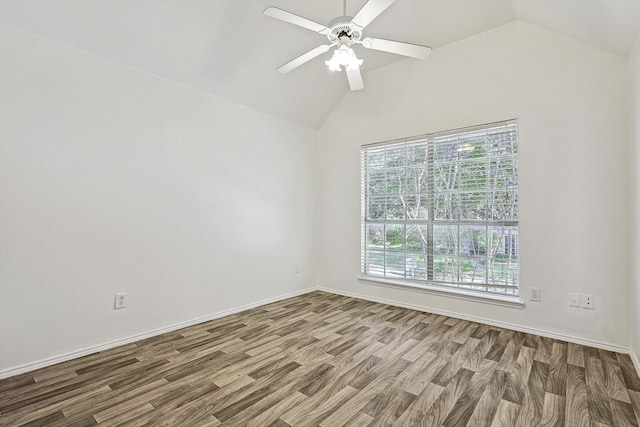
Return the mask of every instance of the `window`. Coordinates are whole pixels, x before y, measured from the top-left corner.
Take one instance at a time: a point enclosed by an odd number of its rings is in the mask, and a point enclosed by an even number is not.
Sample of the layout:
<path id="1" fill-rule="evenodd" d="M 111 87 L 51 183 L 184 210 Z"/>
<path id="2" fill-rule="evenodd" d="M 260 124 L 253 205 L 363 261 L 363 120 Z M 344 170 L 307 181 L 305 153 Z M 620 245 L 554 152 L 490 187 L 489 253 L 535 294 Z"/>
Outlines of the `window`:
<path id="1" fill-rule="evenodd" d="M 517 297 L 519 280 L 518 211 L 518 130 L 517 121 L 513 120 L 400 140 L 362 146 L 361 154 L 362 204 L 362 242 L 361 273 L 364 278 L 374 278 L 420 286 L 426 284 Z"/>

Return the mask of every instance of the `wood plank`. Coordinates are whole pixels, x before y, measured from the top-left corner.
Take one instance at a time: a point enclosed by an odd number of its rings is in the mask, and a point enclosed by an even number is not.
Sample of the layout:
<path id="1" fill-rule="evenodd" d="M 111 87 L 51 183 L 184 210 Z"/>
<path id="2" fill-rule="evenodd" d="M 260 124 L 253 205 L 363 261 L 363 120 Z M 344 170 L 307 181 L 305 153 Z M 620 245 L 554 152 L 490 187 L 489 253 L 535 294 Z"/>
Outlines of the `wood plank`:
<path id="1" fill-rule="evenodd" d="M 570 363 L 567 368 L 566 402 L 565 407 L 565 417 L 567 425 L 584 426 L 590 425 L 590 419 L 588 403 L 587 385 L 585 375 L 585 368 Z"/>
<path id="2" fill-rule="evenodd" d="M 474 374 L 474 372 L 461 367 L 457 374 L 450 380 L 445 389 L 439 396 L 426 414 L 423 419 L 423 424 L 430 425 L 441 425 L 445 422 L 447 417 L 454 406 L 456 401 L 463 395 L 469 385 Z"/>
<path id="3" fill-rule="evenodd" d="M 572 343 L 568 343 L 568 363 L 577 366 L 585 368 L 584 361 L 584 354 L 582 345 Z"/>
<path id="4" fill-rule="evenodd" d="M 534 360 L 528 380 L 526 389 L 521 406 L 518 419 L 518 425 L 523 426 L 538 426 L 541 420 L 545 395 L 545 387 L 547 382 L 549 365 L 545 363 Z"/>
<path id="5" fill-rule="evenodd" d="M 617 361 L 616 353 L 600 349 L 600 354 L 604 370 L 604 376 L 606 384 L 606 388 L 608 397 L 624 402 L 629 403 L 631 402 L 624 380 L 621 369 Z"/>
<path id="6" fill-rule="evenodd" d="M 403 413 L 397 419 L 393 426 L 398 426 L 415 425 L 420 423 L 442 393 L 444 392 L 445 388 L 436 384 L 430 384 L 422 390 L 422 391 Z"/>
<path id="7" fill-rule="evenodd" d="M 629 403 L 617 400 L 618 399 L 610 399 L 611 409 L 613 420 L 613 425 L 618 426 L 638 426 L 638 425 L 634 411 L 633 406 Z"/>
<path id="8" fill-rule="evenodd" d="M 369 427 L 374 420 L 370 415 L 361 412 L 357 414 L 345 424 L 345 427 Z"/>
<path id="9" fill-rule="evenodd" d="M 472 426 L 490 426 L 492 423 L 497 411 L 509 377 L 509 373 L 501 370 L 496 369 L 493 374 L 490 382 L 488 386 L 484 391 L 467 425 Z"/>
<path id="10" fill-rule="evenodd" d="M 475 372 L 468 386 L 456 401 L 442 424 L 445 426 L 449 426 L 453 427 L 461 425 L 467 425 L 478 403 L 482 396 L 484 391 L 492 378 L 492 374 L 496 369 L 497 362 L 491 359 L 486 359 L 480 367 Z"/>
<path id="11" fill-rule="evenodd" d="M 565 424 L 565 397 L 552 393 L 549 392 L 545 393 L 543 409 L 540 424 L 541 427 L 563 427 Z"/>
<path id="12" fill-rule="evenodd" d="M 636 419 L 637 424 L 640 425 L 640 392 L 632 391 L 633 390 L 628 390 L 628 392 L 632 402 L 632 405 Z"/>
<path id="13" fill-rule="evenodd" d="M 545 391 L 561 396 L 565 396 L 566 388 L 567 362 L 567 353 L 568 349 L 566 343 L 553 342 L 550 359 L 549 374 Z"/>
<path id="14" fill-rule="evenodd" d="M 602 363 L 600 359 L 596 359 L 589 356 L 585 361 L 586 368 L 585 370 L 587 386 L 587 391 L 589 412 L 591 420 L 597 422 L 610 426 L 613 425 L 613 420 L 608 396 L 606 390 L 606 384 L 602 367 Z"/>
<path id="15" fill-rule="evenodd" d="M 525 393 L 526 387 L 534 360 L 535 349 L 528 347 L 523 347 L 520 352 L 513 371 L 511 373 L 504 392 L 503 399 L 510 401 L 519 405 L 521 404 Z"/>
<path id="16" fill-rule="evenodd" d="M 496 413 L 492 422 L 491 427 L 512 427 L 517 425 L 517 420 L 520 408 L 520 405 L 514 403 L 510 401 L 505 400 L 501 400 L 497 409 Z"/>

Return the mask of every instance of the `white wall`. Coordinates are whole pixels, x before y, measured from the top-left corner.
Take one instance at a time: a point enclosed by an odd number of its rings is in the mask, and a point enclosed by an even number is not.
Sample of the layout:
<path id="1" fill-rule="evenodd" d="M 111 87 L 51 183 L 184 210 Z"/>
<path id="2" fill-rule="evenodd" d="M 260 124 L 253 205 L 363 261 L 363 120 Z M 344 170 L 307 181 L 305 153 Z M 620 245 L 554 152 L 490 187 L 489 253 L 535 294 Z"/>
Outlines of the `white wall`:
<path id="1" fill-rule="evenodd" d="M 349 293 L 440 310 L 612 346 L 628 347 L 628 296 L 629 292 L 626 103 L 628 60 L 522 22 L 515 22 L 433 51 L 426 61 L 406 60 L 365 74 L 366 90 L 348 94 L 321 128 L 319 147 L 319 220 L 320 228 L 319 285 Z M 520 119 L 520 206 L 521 280 L 523 296 L 532 285 L 542 289 L 542 303 L 528 302 L 523 310 L 405 290 L 365 284 L 358 281 L 360 256 L 360 209 L 359 148 L 362 144 L 512 118 Z M 595 294 L 595 311 L 568 307 L 569 291 Z"/>
<path id="2" fill-rule="evenodd" d="M 637 368 L 640 368 L 638 361 L 640 354 L 640 34 L 638 34 L 629 61 L 629 81 L 630 85 L 629 96 L 629 140 L 630 154 L 629 158 L 630 208 L 630 276 L 631 298 L 630 319 L 631 331 L 630 346 L 635 359 Z"/>
<path id="3" fill-rule="evenodd" d="M 0 375 L 16 372 L 16 368 L 46 359 L 308 288 L 314 284 L 312 258 L 315 206 L 315 131 L 15 29 L 2 24 L 0 42 Z M 112 307 L 116 291 L 128 292 L 128 308 L 116 311 Z"/>

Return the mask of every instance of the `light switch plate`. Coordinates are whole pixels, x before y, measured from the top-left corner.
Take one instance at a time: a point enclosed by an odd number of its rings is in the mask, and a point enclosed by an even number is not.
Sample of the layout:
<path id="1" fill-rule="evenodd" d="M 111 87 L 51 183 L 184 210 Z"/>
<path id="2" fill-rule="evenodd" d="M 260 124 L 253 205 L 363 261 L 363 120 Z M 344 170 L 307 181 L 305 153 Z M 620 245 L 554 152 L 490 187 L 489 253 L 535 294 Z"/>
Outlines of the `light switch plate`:
<path id="1" fill-rule="evenodd" d="M 580 294 L 576 293 L 570 293 L 569 296 L 569 306 L 576 307 L 580 307 Z"/>

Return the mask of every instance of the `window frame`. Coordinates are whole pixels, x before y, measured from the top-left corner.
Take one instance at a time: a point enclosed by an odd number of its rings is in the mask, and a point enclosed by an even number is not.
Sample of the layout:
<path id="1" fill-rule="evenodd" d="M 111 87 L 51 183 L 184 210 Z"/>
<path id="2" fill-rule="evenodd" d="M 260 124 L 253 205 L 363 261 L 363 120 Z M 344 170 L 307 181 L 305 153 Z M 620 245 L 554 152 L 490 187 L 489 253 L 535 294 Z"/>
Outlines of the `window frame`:
<path id="1" fill-rule="evenodd" d="M 522 304 L 521 295 L 519 241 L 519 220 L 517 212 L 519 205 L 519 175 L 518 171 L 519 149 L 519 128 L 517 118 L 502 121 L 432 133 L 405 138 L 361 145 L 361 257 L 360 280 L 367 283 L 408 287 L 460 297 L 487 299 L 519 306 Z M 486 132 L 481 144 L 489 144 L 489 132 L 501 128 L 505 129 L 504 134 L 515 139 L 511 145 L 512 151 L 503 158 L 513 159 L 511 182 L 515 186 L 509 188 L 515 195 L 516 216 L 508 220 L 435 219 L 434 208 L 436 197 L 443 194 L 434 188 L 436 164 L 434 153 L 440 143 L 448 138 L 460 138 L 474 134 Z M 373 170 L 366 163 L 368 154 L 377 149 L 399 149 L 407 151 L 412 144 L 423 146 L 427 149 L 426 164 L 421 167 L 427 171 L 427 219 L 412 219 L 407 216 L 399 219 L 368 219 L 369 198 L 371 199 L 369 173 Z M 435 247 L 434 226 L 454 226 L 459 233 L 460 227 L 474 227 L 485 228 L 484 235 L 489 239 L 489 227 L 501 227 L 515 231 L 509 237 L 509 266 L 513 257 L 516 261 L 515 269 L 507 271 L 506 285 L 489 282 L 489 265 L 494 269 L 497 252 L 491 256 L 485 245 L 485 283 L 469 282 L 460 281 L 460 260 L 464 258 L 459 253 L 455 254 L 458 269 L 456 281 L 447 281 L 435 279 L 434 267 Z M 401 226 L 403 235 L 402 259 L 404 271 L 400 277 L 388 276 L 387 248 L 383 245 L 382 251 L 385 255 L 382 275 L 369 272 L 367 237 L 368 226 L 381 225 L 386 241 L 387 225 Z M 407 229 L 411 226 L 426 226 L 427 237 L 422 239 L 428 246 L 422 253 L 425 258 L 425 278 L 412 278 L 407 275 L 408 261 L 407 238 Z M 376 172 L 393 170 L 393 166 L 388 165 L 385 150 L 385 164 Z M 495 158 L 486 155 L 478 160 L 486 163 Z M 493 195 L 497 192 L 496 188 L 487 188 L 482 191 L 489 191 Z M 390 207 L 385 200 L 384 209 L 385 215 Z M 510 286 L 507 279 L 512 276 L 514 281 Z M 406 164 L 402 167 L 405 171 L 412 167 Z M 406 197 L 412 192 L 407 191 L 402 195 Z M 405 216 L 409 210 L 405 204 Z"/>

